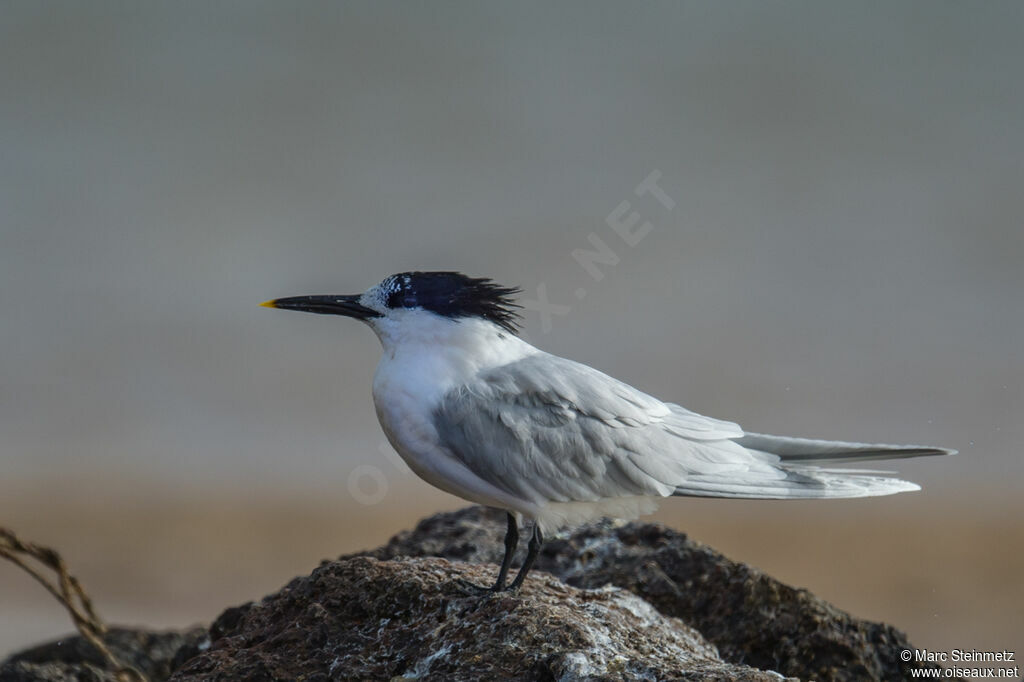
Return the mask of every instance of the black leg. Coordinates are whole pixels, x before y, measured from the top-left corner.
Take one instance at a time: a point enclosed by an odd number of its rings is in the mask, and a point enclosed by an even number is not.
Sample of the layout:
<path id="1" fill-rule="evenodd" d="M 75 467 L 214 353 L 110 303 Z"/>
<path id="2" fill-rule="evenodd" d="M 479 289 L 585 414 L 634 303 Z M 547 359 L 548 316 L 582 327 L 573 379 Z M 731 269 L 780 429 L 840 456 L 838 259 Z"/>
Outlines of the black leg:
<path id="1" fill-rule="evenodd" d="M 507 513 L 507 531 L 504 542 L 505 548 L 505 553 L 500 568 L 497 580 L 491 590 L 495 592 L 504 591 L 507 577 L 516 549 L 518 545 L 519 537 L 517 522 L 513 514 Z"/>
<path id="2" fill-rule="evenodd" d="M 518 545 L 519 537 L 518 525 L 514 514 L 507 513 L 507 530 L 504 543 L 505 552 L 495 584 L 491 587 L 484 587 L 462 579 L 455 580 L 464 591 L 473 594 L 484 594 L 505 591 L 507 576 Z"/>
<path id="3" fill-rule="evenodd" d="M 535 522 L 532 535 L 528 545 L 528 553 L 517 576 L 508 588 L 508 590 L 517 590 L 522 584 L 536 559 L 543 541 L 542 534 L 538 524 Z"/>

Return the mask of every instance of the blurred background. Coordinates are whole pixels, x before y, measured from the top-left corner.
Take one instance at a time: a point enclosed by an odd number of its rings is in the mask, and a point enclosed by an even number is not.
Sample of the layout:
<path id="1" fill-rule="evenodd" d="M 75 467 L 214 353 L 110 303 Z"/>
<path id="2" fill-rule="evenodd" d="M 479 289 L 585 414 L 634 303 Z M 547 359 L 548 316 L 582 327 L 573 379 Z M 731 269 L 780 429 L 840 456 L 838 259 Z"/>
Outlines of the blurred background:
<path id="1" fill-rule="evenodd" d="M 526 338 L 694 410 L 770 433 L 956 447 L 959 457 L 896 463 L 924 492 L 890 498 L 804 504 L 669 500 L 656 518 L 862 617 L 890 622 L 927 648 L 1020 649 L 1024 620 L 1024 504 L 1020 500 L 1024 409 L 1024 7 L 1019 3 L 515 3 L 81 3 L 5 1 L 0 38 L 0 523 L 62 551 L 107 620 L 162 628 L 207 622 L 228 606 L 261 597 L 325 558 L 377 545 L 429 513 L 464 504 L 416 479 L 384 443 L 369 397 L 378 341 L 354 321 L 263 310 L 258 302 L 284 295 L 360 292 L 391 273 L 410 269 L 455 269 L 524 287 Z M 65 614 L 29 577 L 3 563 L 0 567 L 0 655 L 71 629 Z M 608 224 L 636 213 L 644 237 L 630 246 Z M 604 263 L 580 265 L 580 251 L 605 250 Z M 653 173 L 665 196 L 635 191 Z"/>

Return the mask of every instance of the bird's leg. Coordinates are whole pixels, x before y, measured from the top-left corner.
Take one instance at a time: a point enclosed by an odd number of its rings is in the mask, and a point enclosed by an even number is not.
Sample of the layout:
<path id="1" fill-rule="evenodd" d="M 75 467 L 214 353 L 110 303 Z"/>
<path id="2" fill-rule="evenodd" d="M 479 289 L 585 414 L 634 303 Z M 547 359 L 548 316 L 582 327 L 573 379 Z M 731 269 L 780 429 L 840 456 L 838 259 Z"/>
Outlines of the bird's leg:
<path id="1" fill-rule="evenodd" d="M 507 513 L 507 530 L 504 542 L 505 552 L 495 584 L 491 588 L 486 588 L 460 578 L 457 582 L 468 591 L 480 593 L 505 591 L 507 577 L 519 540 L 519 533 L 516 519 L 513 514 Z"/>
<path id="2" fill-rule="evenodd" d="M 517 590 L 522 584 L 536 559 L 543 541 L 543 537 L 539 526 L 535 521 L 531 538 L 528 544 L 528 552 L 517 576 L 507 589 L 511 591 Z"/>
<path id="3" fill-rule="evenodd" d="M 519 535 L 517 522 L 515 516 L 511 513 L 507 513 L 507 530 L 504 542 L 505 548 L 505 552 L 496 582 L 490 590 L 497 592 L 504 590 L 508 574 L 519 540 Z"/>

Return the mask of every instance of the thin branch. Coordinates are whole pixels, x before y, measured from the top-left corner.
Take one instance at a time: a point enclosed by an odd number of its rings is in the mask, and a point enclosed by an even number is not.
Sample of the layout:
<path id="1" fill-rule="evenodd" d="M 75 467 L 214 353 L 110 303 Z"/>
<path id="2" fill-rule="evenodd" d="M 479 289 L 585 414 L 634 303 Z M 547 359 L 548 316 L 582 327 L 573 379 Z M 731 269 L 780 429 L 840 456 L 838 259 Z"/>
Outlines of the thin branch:
<path id="1" fill-rule="evenodd" d="M 147 682 L 146 676 L 135 668 L 121 663 L 108 648 L 103 639 L 107 632 L 107 628 L 97 615 L 91 600 L 77 579 L 69 571 L 62 557 L 53 549 L 22 540 L 10 529 L 0 526 L 0 557 L 7 559 L 25 571 L 44 587 L 67 611 L 80 634 L 96 648 L 114 671 L 120 682 Z M 25 559 L 33 559 L 56 574 L 56 580 Z"/>

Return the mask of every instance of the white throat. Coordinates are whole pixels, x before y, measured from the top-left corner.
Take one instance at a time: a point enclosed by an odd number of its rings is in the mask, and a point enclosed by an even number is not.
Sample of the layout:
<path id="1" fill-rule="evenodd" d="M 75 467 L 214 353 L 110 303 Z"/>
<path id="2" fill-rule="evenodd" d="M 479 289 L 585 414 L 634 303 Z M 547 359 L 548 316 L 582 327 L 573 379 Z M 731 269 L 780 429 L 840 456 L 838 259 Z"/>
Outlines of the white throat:
<path id="1" fill-rule="evenodd" d="M 382 343 L 383 351 L 374 384 L 375 394 L 386 386 L 413 389 L 419 397 L 436 396 L 455 385 L 463 383 L 481 371 L 512 362 L 539 351 L 531 345 L 489 321 L 475 318 L 449 319 L 421 309 L 393 310 L 386 316 L 368 321 Z"/>

